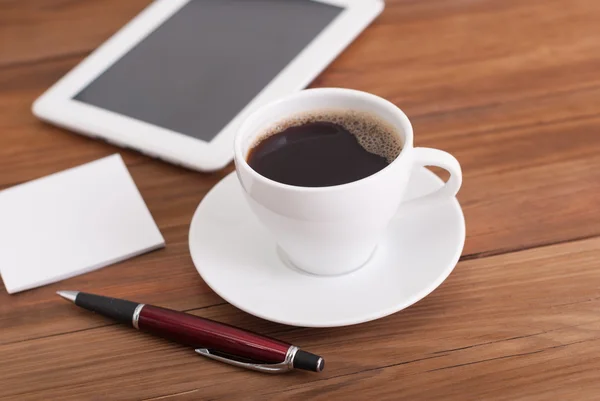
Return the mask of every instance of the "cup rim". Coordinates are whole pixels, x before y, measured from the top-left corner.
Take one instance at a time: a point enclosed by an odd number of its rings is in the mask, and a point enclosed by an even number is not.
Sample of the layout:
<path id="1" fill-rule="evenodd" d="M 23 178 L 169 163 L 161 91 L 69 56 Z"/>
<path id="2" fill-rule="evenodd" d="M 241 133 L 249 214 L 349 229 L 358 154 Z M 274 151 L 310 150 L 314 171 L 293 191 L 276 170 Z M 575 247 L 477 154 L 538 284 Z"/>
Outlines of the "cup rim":
<path id="1" fill-rule="evenodd" d="M 409 119 L 401 109 L 391 102 L 379 96 L 366 92 L 352 89 L 340 88 L 313 88 L 300 91 L 266 104 L 251 113 L 244 121 L 237 131 L 234 140 L 234 159 L 236 168 L 245 168 L 253 178 L 265 184 L 292 191 L 301 192 L 324 192 L 336 190 L 344 190 L 361 184 L 368 180 L 372 180 L 397 165 L 405 156 L 408 150 L 413 147 L 413 130 L 412 125 Z M 344 184 L 321 187 L 308 187 L 285 184 L 268 178 L 260 174 L 249 165 L 243 152 L 242 146 L 242 142 L 249 125 L 261 115 L 273 108 L 285 103 L 306 97 L 310 97 L 316 95 L 333 95 L 356 96 L 362 97 L 372 102 L 396 115 L 401 123 L 405 138 L 401 152 L 393 161 L 384 168 L 373 174 L 356 181 Z"/>

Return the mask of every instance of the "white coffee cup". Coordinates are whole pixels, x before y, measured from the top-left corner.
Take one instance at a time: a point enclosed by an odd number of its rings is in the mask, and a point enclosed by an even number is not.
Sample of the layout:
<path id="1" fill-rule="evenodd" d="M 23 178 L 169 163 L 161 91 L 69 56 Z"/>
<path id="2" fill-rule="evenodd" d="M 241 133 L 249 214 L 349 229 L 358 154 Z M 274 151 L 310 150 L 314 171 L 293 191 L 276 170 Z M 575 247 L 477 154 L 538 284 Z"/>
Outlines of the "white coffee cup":
<path id="1" fill-rule="evenodd" d="M 460 189 L 462 178 L 460 163 L 451 155 L 441 150 L 413 147 L 413 131 L 410 121 L 400 109 L 390 102 L 374 95 L 354 90 L 333 88 L 303 90 L 261 108 L 250 115 L 237 132 L 234 145 L 234 156 L 237 174 L 251 208 L 261 222 L 273 235 L 280 249 L 295 267 L 316 275 L 337 275 L 353 271 L 364 265 L 371 257 L 388 225 L 400 209 L 409 208 L 415 205 L 432 204 L 454 197 Z M 247 161 L 248 153 L 268 128 L 280 122 L 311 111 L 333 110 L 352 110 L 374 114 L 392 126 L 401 137 L 403 148 L 397 158 L 382 170 L 366 178 L 343 185 L 324 187 L 300 187 L 283 184 L 264 177 L 251 168 Z M 450 178 L 444 186 L 435 192 L 408 202 L 402 202 L 411 173 L 415 166 L 438 166 L 450 172 Z"/>

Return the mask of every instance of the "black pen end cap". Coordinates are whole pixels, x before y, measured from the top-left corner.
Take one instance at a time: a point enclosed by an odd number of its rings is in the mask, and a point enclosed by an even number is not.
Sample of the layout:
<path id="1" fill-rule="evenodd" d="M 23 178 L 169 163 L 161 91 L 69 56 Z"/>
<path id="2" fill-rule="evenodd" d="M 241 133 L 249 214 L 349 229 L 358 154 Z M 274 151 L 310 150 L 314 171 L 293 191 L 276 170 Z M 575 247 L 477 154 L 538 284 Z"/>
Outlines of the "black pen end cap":
<path id="1" fill-rule="evenodd" d="M 293 364 L 294 368 L 317 372 L 321 372 L 324 368 L 324 359 L 321 357 L 308 352 L 302 350 L 298 350 L 294 357 Z"/>

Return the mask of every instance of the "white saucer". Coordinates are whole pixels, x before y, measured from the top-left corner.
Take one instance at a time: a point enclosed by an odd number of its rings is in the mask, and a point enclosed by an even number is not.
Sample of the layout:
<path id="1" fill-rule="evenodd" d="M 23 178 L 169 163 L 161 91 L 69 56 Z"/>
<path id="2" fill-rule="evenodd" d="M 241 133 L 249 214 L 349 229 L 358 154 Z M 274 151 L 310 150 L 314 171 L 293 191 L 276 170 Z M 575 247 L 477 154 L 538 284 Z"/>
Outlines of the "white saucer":
<path id="1" fill-rule="evenodd" d="M 254 216 L 246 202 L 236 175 L 232 173 L 219 182 L 205 197 L 195 212 L 190 229 L 189 239 L 191 256 L 198 271 L 207 284 L 221 297 L 241 310 L 267 320 L 290 325 L 309 327 L 331 327 L 355 324 L 377 319 L 404 309 L 425 297 L 440 285 L 453 270 L 461 254 L 465 238 L 465 224 L 461 208 L 456 198 L 435 207 L 421 209 L 402 217 L 397 217 L 391 224 L 384 239 L 369 262 L 358 271 L 335 277 L 323 277 L 311 275 L 286 265 L 279 257 L 275 241 Z M 428 193 L 442 185 L 441 180 L 426 168 L 419 168 L 413 173 L 407 195 L 409 199 Z"/>

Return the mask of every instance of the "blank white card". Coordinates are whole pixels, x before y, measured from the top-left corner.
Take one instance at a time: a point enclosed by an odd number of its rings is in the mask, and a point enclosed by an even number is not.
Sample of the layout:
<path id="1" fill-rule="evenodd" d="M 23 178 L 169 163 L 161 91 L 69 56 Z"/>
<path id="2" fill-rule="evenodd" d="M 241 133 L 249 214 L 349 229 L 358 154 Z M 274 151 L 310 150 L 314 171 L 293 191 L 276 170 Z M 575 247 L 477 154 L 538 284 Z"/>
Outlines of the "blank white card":
<path id="1" fill-rule="evenodd" d="M 117 154 L 93 162 L 10 188 L 0 192 L 0 274 L 8 292 L 13 293 L 48 284 L 94 270 L 163 246 L 164 240 L 121 157 Z"/>

